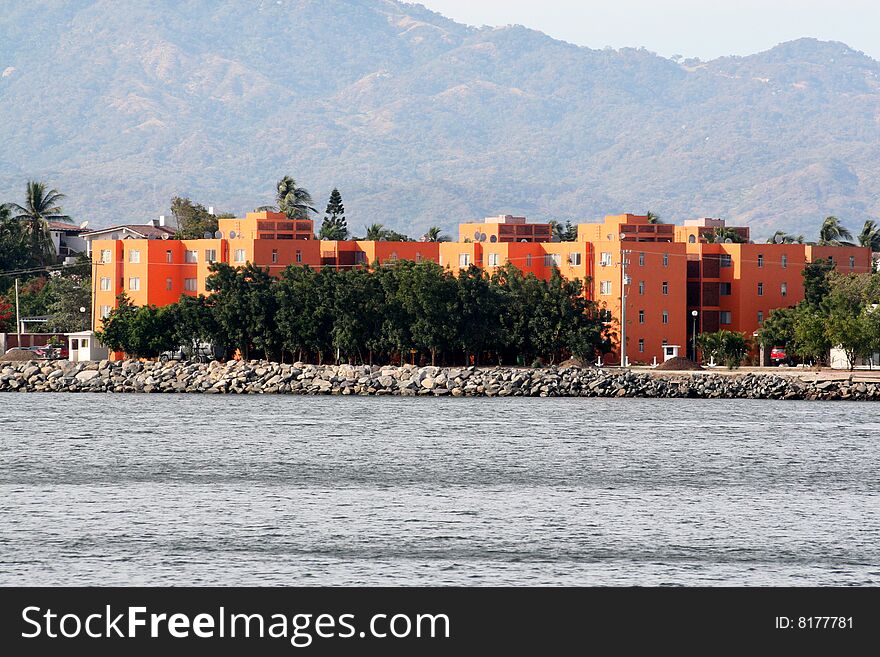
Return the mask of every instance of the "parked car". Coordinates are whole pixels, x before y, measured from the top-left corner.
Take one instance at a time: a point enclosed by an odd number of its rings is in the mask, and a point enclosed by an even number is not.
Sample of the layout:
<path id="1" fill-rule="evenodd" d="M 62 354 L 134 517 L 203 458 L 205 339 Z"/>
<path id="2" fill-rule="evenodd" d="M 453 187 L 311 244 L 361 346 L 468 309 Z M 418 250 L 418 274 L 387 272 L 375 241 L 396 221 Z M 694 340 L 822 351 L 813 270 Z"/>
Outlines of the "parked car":
<path id="1" fill-rule="evenodd" d="M 213 345 L 204 343 L 199 345 L 197 350 L 190 346 L 181 346 L 174 350 L 163 352 L 159 357 L 160 362 L 166 362 L 171 360 L 184 361 L 193 361 L 205 363 L 209 362 L 218 358 Z"/>

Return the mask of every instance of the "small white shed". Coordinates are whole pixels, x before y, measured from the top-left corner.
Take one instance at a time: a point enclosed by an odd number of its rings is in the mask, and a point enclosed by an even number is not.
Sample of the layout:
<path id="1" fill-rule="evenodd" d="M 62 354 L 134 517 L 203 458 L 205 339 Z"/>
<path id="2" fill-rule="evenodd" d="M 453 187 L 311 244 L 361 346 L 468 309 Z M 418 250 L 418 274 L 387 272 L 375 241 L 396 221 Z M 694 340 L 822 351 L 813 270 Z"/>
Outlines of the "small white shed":
<path id="1" fill-rule="evenodd" d="M 83 331 L 65 334 L 68 340 L 68 348 L 69 352 L 68 359 L 72 362 L 104 360 L 108 358 L 108 349 L 101 344 L 96 338 L 93 331 Z"/>
<path id="2" fill-rule="evenodd" d="M 678 358 L 679 354 L 680 345 L 663 345 L 663 349 L 664 361 L 665 362 L 673 358 Z"/>

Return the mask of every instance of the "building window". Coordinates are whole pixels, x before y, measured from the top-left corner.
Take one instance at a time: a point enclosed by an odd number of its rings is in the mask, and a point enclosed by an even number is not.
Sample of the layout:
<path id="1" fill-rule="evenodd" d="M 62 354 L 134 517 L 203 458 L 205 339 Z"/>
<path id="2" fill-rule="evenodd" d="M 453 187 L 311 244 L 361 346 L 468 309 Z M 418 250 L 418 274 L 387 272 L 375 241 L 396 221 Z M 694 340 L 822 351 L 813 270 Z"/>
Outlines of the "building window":
<path id="1" fill-rule="evenodd" d="M 728 268 L 732 266 L 732 263 L 730 254 L 721 254 L 720 259 L 720 266 L 723 267 Z"/>
<path id="2" fill-rule="evenodd" d="M 643 310 L 639 310 L 638 313 L 638 320 L 639 324 L 644 324 L 645 322 L 645 311 Z"/>
<path id="3" fill-rule="evenodd" d="M 298 263 L 302 263 L 302 252 L 301 250 L 297 250 L 295 256 L 295 261 Z"/>
<path id="4" fill-rule="evenodd" d="M 732 291 L 732 284 L 729 282 L 723 282 L 719 284 L 719 292 L 721 296 L 730 296 Z"/>
<path id="5" fill-rule="evenodd" d="M 645 348 L 645 342 L 643 338 L 638 339 L 638 351 L 640 352 L 644 352 Z"/>
<path id="6" fill-rule="evenodd" d="M 669 291 L 669 286 L 667 281 L 663 281 L 661 286 L 662 294 L 664 295 L 668 295 Z"/>
<path id="7" fill-rule="evenodd" d="M 140 251 L 132 249 L 133 250 L 129 250 L 129 257 L 128 261 L 135 264 L 140 263 Z"/>
<path id="8" fill-rule="evenodd" d="M 854 269 L 855 265 L 855 258 L 854 256 L 850 256 L 849 259 L 849 265 L 851 270 Z"/>
<path id="9" fill-rule="evenodd" d="M 112 255 L 110 250 L 104 249 L 106 250 L 101 250 L 100 257 L 100 263 L 110 263 L 111 261 Z"/>
<path id="10" fill-rule="evenodd" d="M 732 315 L 730 311 L 720 311 L 720 325 L 728 325 L 732 324 Z"/>
<path id="11" fill-rule="evenodd" d="M 108 277 L 102 277 L 100 283 L 100 287 L 101 291 L 109 291 L 111 288 L 111 279 Z"/>
<path id="12" fill-rule="evenodd" d="M 273 249 L 271 253 L 271 262 L 273 263 L 277 263 L 278 261 L 278 253 L 277 249 Z"/>
<path id="13" fill-rule="evenodd" d="M 581 266 L 581 253 L 570 253 L 569 256 L 569 264 L 573 266 Z"/>
<path id="14" fill-rule="evenodd" d="M 668 324 L 669 322 L 669 316 L 668 311 L 664 310 L 662 313 L 662 323 L 664 324 Z"/>
<path id="15" fill-rule="evenodd" d="M 760 283 L 757 283 L 757 295 L 759 296 L 763 296 L 764 292 L 764 285 L 762 282 L 758 282 Z"/>
<path id="16" fill-rule="evenodd" d="M 668 341 L 665 337 L 662 341 L 662 345 L 663 347 L 667 346 L 668 342 Z"/>
<path id="17" fill-rule="evenodd" d="M 245 263 L 246 259 L 245 249 L 236 249 L 234 252 L 234 261 L 237 263 Z"/>
<path id="18" fill-rule="evenodd" d="M 763 268 L 764 262 L 764 256 L 760 253 L 757 257 L 757 264 L 758 268 Z"/>
<path id="19" fill-rule="evenodd" d="M 832 266 L 833 265 L 835 264 L 834 258 L 833 256 L 829 256 L 828 259 Z"/>
<path id="20" fill-rule="evenodd" d="M 532 256 L 531 254 L 527 254 L 526 257 L 526 267 L 531 267 L 532 265 Z"/>
<path id="21" fill-rule="evenodd" d="M 612 281 L 600 281 L 600 295 L 612 295 Z"/>
<path id="22" fill-rule="evenodd" d="M 558 267 L 561 262 L 561 258 L 560 254 L 546 254 L 544 257 L 544 263 L 545 267 Z"/>
<path id="23" fill-rule="evenodd" d="M 612 252 L 602 252 L 600 256 L 600 266 L 612 266 Z"/>
<path id="24" fill-rule="evenodd" d="M 669 254 L 664 252 L 663 257 L 663 267 L 667 267 L 669 263 Z"/>
<path id="25" fill-rule="evenodd" d="M 418 263 L 422 262 L 423 258 L 422 254 L 420 252 L 416 252 L 415 257 L 415 262 Z"/>
<path id="26" fill-rule="evenodd" d="M 783 297 L 787 296 L 787 284 L 788 283 L 785 282 L 781 283 L 780 290 L 781 294 Z"/>
<path id="27" fill-rule="evenodd" d="M 100 307 L 100 315 L 102 319 L 107 318 L 110 314 L 111 310 L 111 306 L 107 305 L 104 305 Z"/>
<path id="28" fill-rule="evenodd" d="M 396 251 L 392 251 L 388 259 L 391 262 L 397 262 L 398 260 L 398 255 Z"/>
<path id="29" fill-rule="evenodd" d="M 197 291 L 197 278 L 186 278 L 184 282 L 185 283 L 184 287 L 187 292 L 193 292 Z"/>
<path id="30" fill-rule="evenodd" d="M 133 277 L 129 279 L 129 289 L 132 291 L 139 291 L 140 287 L 140 281 L 139 277 Z"/>
<path id="31" fill-rule="evenodd" d="M 216 249 L 205 249 L 205 262 L 212 263 L 216 261 Z"/>
<path id="32" fill-rule="evenodd" d="M 197 254 L 197 250 L 187 250 L 185 253 L 185 263 L 195 263 L 198 261 Z"/>
<path id="33" fill-rule="evenodd" d="M 459 255 L 459 266 L 462 268 L 468 267 L 470 264 L 470 254 L 464 253 Z"/>
<path id="34" fill-rule="evenodd" d="M 166 250 L 166 263 L 173 263 L 173 255 L 171 250 Z"/>
<path id="35" fill-rule="evenodd" d="M 173 288 L 173 279 L 171 278 L 166 278 L 166 290 L 171 291 Z"/>
<path id="36" fill-rule="evenodd" d="M 499 260 L 499 254 L 495 253 L 489 253 L 488 256 L 488 265 L 491 266 L 498 266 Z"/>
<path id="37" fill-rule="evenodd" d="M 89 348 L 89 340 L 86 338 L 80 340 L 80 348 L 85 349 Z"/>
<path id="38" fill-rule="evenodd" d="M 639 295 L 644 295 L 645 289 L 645 281 L 639 281 Z"/>
<path id="39" fill-rule="evenodd" d="M 639 266 L 644 266 L 645 264 L 645 253 L 640 251 L 639 256 Z"/>
<path id="40" fill-rule="evenodd" d="M 787 268 L 788 260 L 787 255 L 783 254 L 781 257 L 781 264 L 782 268 Z"/>
<path id="41" fill-rule="evenodd" d="M 762 325 L 764 320 L 764 314 L 762 311 L 758 311 L 757 314 L 757 320 L 759 325 Z"/>

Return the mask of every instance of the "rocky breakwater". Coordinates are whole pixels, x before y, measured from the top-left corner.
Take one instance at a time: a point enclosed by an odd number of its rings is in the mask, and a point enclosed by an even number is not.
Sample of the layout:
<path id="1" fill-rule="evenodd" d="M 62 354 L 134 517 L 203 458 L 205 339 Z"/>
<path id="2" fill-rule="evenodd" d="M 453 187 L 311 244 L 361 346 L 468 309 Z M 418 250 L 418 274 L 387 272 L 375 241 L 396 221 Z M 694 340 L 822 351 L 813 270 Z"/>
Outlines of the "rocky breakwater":
<path id="1" fill-rule="evenodd" d="M 247 394 L 450 396 L 611 397 L 791 399 L 824 400 L 880 400 L 880 383 L 845 380 L 812 380 L 813 375 L 787 376 L 765 373 L 724 374 L 707 372 L 681 373 L 605 370 L 590 368 L 461 368 L 328 365 L 318 366 L 300 363 L 284 364 L 259 361 L 232 361 L 227 363 L 143 362 L 131 361 L 72 363 L 65 361 L 35 361 L 0 363 L 0 392 L 99 392 Z"/>

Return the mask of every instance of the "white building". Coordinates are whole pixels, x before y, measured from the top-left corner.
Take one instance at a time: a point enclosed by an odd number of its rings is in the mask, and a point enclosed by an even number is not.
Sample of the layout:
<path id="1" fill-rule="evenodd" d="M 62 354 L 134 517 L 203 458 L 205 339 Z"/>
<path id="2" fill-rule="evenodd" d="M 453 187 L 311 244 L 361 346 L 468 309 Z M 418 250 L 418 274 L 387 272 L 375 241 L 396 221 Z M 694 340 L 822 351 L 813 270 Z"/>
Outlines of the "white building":
<path id="1" fill-rule="evenodd" d="M 93 331 L 83 331 L 65 334 L 68 340 L 68 360 L 73 362 L 103 360 L 108 358 L 109 350 L 100 343 L 96 338 Z"/>

